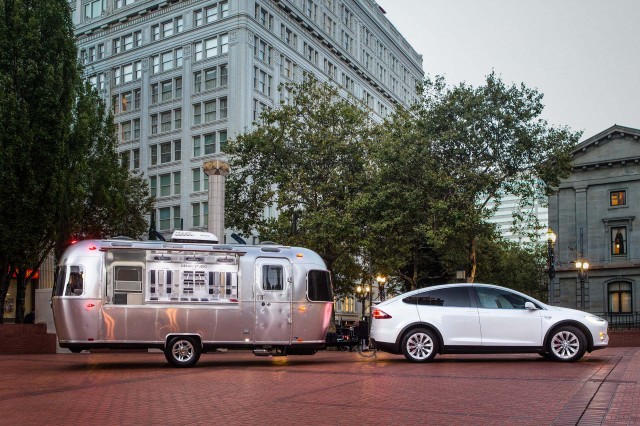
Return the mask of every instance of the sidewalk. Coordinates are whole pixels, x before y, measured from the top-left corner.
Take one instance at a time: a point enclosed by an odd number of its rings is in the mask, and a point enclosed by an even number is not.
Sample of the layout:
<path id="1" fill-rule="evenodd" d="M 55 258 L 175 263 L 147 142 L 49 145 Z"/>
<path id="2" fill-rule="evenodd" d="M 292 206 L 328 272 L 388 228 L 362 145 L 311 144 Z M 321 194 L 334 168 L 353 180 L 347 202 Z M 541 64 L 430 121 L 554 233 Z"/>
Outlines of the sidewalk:
<path id="1" fill-rule="evenodd" d="M 640 348 L 609 348 L 588 354 L 578 363 L 561 363 L 548 361 L 537 355 L 443 355 L 430 364 L 409 363 L 401 356 L 380 353 L 374 358 L 364 358 L 356 352 L 322 351 L 313 356 L 257 357 L 248 352 L 205 353 L 196 368 L 178 369 L 169 367 L 161 353 L 98 353 L 0 356 L 0 424 L 36 425 L 91 424 L 95 425 L 210 424 L 313 425 L 412 425 L 416 424 L 523 425 L 627 425 L 640 424 Z"/>

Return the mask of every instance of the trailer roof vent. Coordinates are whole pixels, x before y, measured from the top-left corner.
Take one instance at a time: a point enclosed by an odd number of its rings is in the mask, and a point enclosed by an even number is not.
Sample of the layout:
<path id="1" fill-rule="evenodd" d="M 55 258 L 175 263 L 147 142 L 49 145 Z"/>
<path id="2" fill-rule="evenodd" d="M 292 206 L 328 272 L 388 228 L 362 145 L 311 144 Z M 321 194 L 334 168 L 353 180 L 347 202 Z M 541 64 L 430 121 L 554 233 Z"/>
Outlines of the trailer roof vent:
<path id="1" fill-rule="evenodd" d="M 213 234 L 208 232 L 192 231 L 188 231 L 176 230 L 172 235 L 171 242 L 190 243 L 195 243 L 216 244 L 219 242 L 218 238 Z"/>
<path id="2" fill-rule="evenodd" d="M 261 251 L 264 252 L 270 252 L 277 253 L 281 252 L 281 249 L 278 247 L 261 247 Z"/>

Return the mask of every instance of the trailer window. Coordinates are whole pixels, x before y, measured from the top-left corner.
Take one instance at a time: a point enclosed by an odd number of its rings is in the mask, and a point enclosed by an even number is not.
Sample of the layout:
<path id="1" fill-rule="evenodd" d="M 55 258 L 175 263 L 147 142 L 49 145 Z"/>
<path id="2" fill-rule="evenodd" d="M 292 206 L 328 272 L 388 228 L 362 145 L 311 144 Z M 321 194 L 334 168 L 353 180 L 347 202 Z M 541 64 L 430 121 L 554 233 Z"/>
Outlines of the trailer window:
<path id="1" fill-rule="evenodd" d="M 115 290 L 121 292 L 131 292 L 142 293 L 142 267 L 126 266 L 118 266 L 113 269 L 115 269 Z"/>
<path id="2" fill-rule="evenodd" d="M 283 267 L 276 265 L 264 265 L 262 271 L 262 286 L 263 290 L 270 291 L 280 291 L 284 289 L 283 278 Z"/>
<path id="3" fill-rule="evenodd" d="M 320 301 L 333 302 L 330 273 L 328 271 L 318 270 L 311 270 L 308 274 L 307 281 L 308 287 L 307 291 L 309 301 Z"/>
<path id="4" fill-rule="evenodd" d="M 83 294 L 84 286 L 84 268 L 81 266 L 70 266 L 68 279 L 65 292 L 65 296 L 78 296 Z"/>

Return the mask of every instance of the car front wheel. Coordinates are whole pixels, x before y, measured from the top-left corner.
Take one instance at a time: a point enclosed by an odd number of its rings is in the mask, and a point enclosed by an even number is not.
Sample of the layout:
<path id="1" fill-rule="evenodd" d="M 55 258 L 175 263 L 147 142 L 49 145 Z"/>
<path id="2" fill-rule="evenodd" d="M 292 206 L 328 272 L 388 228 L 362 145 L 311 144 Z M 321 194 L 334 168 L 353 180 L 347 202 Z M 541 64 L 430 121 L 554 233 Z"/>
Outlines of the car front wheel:
<path id="1" fill-rule="evenodd" d="M 437 339 L 433 332 L 427 329 L 419 328 L 420 329 L 411 330 L 404 338 L 402 342 L 402 350 L 403 354 L 409 361 L 416 362 L 427 362 L 432 360 L 438 352 L 438 346 Z"/>
<path id="2" fill-rule="evenodd" d="M 579 360 L 583 356 L 586 351 L 586 339 L 584 333 L 576 327 L 569 326 L 565 326 L 554 330 L 547 344 L 547 350 L 552 359 L 564 362 L 571 362 Z"/>

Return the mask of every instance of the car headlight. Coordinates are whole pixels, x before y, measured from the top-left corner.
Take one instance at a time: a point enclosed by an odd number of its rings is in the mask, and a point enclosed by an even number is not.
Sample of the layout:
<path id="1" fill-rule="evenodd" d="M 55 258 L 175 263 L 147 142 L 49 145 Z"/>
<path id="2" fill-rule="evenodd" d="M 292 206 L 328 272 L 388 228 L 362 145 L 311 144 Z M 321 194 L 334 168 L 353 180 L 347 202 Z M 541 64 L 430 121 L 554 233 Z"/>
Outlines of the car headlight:
<path id="1" fill-rule="evenodd" d="M 606 324 L 606 320 L 604 320 L 604 319 L 594 315 L 586 315 L 585 318 L 587 321 L 595 325 L 602 325 Z"/>

